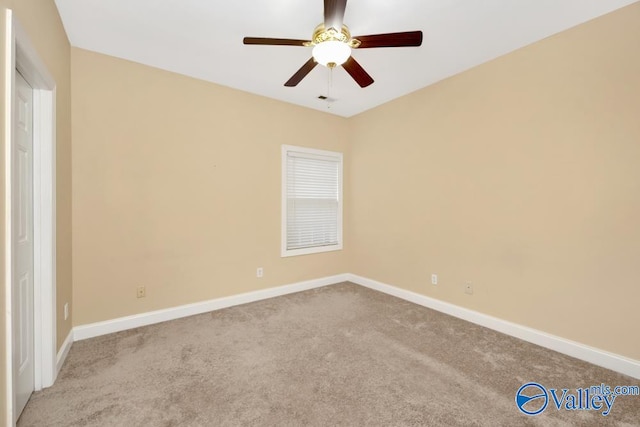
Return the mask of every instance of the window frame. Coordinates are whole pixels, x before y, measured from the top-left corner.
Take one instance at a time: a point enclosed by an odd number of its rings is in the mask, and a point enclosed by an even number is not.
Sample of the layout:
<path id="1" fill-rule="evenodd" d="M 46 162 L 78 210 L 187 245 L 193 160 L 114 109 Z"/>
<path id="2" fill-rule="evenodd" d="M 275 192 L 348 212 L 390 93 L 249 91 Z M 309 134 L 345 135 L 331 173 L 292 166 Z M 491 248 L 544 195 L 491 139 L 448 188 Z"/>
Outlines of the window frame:
<path id="1" fill-rule="evenodd" d="M 334 151 L 323 150 L 305 147 L 289 145 L 282 145 L 281 156 L 281 170 L 282 174 L 281 183 L 281 257 L 287 257 L 304 255 L 336 251 L 343 249 L 343 178 L 344 174 L 343 157 L 343 153 Z M 335 158 L 338 162 L 338 193 L 337 244 L 295 249 L 287 249 L 288 199 L 287 187 L 288 167 L 287 157 L 289 152 L 308 154 Z"/>

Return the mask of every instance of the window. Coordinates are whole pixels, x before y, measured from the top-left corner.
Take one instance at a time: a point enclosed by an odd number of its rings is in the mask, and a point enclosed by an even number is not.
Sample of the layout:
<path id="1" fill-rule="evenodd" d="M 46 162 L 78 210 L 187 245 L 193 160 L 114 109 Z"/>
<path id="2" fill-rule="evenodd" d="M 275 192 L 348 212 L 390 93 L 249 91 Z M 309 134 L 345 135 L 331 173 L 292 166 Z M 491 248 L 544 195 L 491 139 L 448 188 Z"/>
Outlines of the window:
<path id="1" fill-rule="evenodd" d="M 342 176 L 343 162 L 341 153 L 282 145 L 282 257 L 338 250 L 342 249 Z"/>

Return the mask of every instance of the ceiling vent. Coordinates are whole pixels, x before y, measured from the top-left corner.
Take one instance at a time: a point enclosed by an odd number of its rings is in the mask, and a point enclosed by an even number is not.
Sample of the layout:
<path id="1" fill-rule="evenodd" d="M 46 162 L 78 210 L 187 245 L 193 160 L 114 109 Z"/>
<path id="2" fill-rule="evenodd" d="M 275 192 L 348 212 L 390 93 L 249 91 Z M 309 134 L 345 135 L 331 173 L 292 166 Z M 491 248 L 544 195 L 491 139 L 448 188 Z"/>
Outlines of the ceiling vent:
<path id="1" fill-rule="evenodd" d="M 319 95 L 317 98 L 321 100 L 329 103 L 333 103 L 333 102 L 337 101 L 337 99 L 330 97 L 325 96 L 323 95 Z"/>

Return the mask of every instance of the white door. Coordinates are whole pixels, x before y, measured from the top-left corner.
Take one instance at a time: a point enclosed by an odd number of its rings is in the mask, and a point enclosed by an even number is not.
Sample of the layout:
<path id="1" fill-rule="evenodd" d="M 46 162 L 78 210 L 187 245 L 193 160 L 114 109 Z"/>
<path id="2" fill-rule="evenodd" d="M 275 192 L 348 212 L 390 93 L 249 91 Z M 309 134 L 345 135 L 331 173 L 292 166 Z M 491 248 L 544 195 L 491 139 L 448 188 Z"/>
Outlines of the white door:
<path id="1" fill-rule="evenodd" d="M 15 371 L 16 385 L 15 393 L 16 397 L 15 418 L 20 415 L 34 389 L 34 341 L 33 284 L 34 256 L 33 231 L 33 90 L 20 74 L 16 72 L 16 100 L 14 120 L 15 134 L 13 152 L 12 201 L 13 291 L 12 312 L 13 328 L 13 364 Z"/>

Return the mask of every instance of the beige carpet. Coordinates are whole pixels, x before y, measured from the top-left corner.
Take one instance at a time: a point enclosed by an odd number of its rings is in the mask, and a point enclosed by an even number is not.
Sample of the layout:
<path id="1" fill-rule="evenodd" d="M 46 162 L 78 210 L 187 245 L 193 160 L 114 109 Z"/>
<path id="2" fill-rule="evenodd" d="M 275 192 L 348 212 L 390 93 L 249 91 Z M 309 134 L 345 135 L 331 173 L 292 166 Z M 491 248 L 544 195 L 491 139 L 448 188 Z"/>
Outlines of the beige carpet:
<path id="1" fill-rule="evenodd" d="M 604 383 L 611 385 L 638 385 L 638 381 L 357 285 L 345 283 L 74 343 L 55 386 L 33 395 L 17 425 L 22 426 L 331 426 L 368 426 L 475 425 L 498 426 L 537 425 L 610 425 L 625 426 L 640 425 L 640 397 L 617 397 L 607 418 L 599 412 L 557 410 L 552 404 L 540 415 L 531 418 L 519 412 L 514 401 L 517 389 L 525 382 L 536 381 L 550 388 L 578 388 Z"/>

